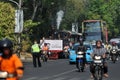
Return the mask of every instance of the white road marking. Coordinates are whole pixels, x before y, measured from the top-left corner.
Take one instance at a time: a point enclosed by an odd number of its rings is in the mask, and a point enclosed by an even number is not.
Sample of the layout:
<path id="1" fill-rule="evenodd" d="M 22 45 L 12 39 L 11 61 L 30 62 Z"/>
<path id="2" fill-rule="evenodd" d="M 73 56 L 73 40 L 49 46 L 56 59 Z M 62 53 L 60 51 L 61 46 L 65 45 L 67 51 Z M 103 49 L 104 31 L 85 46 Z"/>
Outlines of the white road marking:
<path id="1" fill-rule="evenodd" d="M 57 77 L 70 73 L 76 70 L 77 69 L 73 69 L 73 70 L 68 71 L 58 74 L 54 75 L 49 77 L 39 78 L 39 80 L 44 80 Z"/>

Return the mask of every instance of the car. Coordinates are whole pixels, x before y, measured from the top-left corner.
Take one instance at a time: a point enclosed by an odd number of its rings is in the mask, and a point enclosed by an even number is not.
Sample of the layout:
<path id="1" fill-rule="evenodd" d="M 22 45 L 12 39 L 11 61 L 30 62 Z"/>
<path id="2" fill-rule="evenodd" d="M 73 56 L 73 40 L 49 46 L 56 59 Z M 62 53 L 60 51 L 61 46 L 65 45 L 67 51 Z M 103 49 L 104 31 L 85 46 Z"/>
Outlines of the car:
<path id="1" fill-rule="evenodd" d="M 79 43 L 75 43 L 77 44 L 74 44 L 72 49 L 69 50 L 69 62 L 70 64 L 75 63 L 76 63 L 76 56 L 77 58 L 76 52 L 79 46 L 80 46 Z M 86 53 L 86 58 L 87 62 L 91 62 L 92 60 L 90 55 L 92 54 L 93 50 L 93 48 L 91 44 L 85 44 L 83 45 L 87 48 Z"/>
<path id="2" fill-rule="evenodd" d="M 77 55 L 76 54 L 76 50 L 78 49 L 79 45 L 79 43 L 75 43 L 71 49 L 69 51 L 69 62 L 70 64 L 75 63 L 76 63 L 76 59 Z"/>
<path id="3" fill-rule="evenodd" d="M 92 44 L 94 43 L 92 41 L 92 43 L 88 41 L 84 41 L 84 46 L 85 46 L 87 50 L 86 51 L 86 59 L 87 63 L 90 63 L 92 60 L 91 55 L 93 52 L 93 48 L 94 48 Z"/>
<path id="4" fill-rule="evenodd" d="M 120 43 L 120 38 L 112 38 L 111 40 L 110 38 L 110 43 L 115 42 L 116 43 Z"/>
<path id="5" fill-rule="evenodd" d="M 90 63 L 92 60 L 91 55 L 93 52 L 93 46 L 90 44 L 86 45 L 85 45 L 87 49 L 86 52 L 86 59 L 87 63 Z"/>

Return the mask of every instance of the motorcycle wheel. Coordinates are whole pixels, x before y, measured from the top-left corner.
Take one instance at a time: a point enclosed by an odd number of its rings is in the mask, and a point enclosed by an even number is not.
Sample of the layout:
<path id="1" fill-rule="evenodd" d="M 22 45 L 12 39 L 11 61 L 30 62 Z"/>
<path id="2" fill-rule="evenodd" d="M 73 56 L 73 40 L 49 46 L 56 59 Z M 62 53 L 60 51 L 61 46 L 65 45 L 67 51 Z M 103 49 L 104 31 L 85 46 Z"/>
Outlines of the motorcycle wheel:
<path id="1" fill-rule="evenodd" d="M 42 59 L 44 63 L 46 60 L 45 55 L 42 55 Z"/>
<path id="2" fill-rule="evenodd" d="M 45 61 L 46 63 L 48 59 L 45 55 Z"/>
<path id="3" fill-rule="evenodd" d="M 84 63 L 82 61 L 81 66 L 81 71 L 84 72 Z"/>
<path id="4" fill-rule="evenodd" d="M 112 59 L 113 63 L 117 62 L 116 61 L 116 56 L 114 55 L 113 54 Z"/>
<path id="5" fill-rule="evenodd" d="M 78 71 L 80 72 L 84 72 L 84 66 L 83 62 L 78 62 Z"/>
<path id="6" fill-rule="evenodd" d="M 94 76 L 94 80 L 102 80 L 103 76 L 103 72 L 102 68 L 101 68 L 97 66 L 95 70 L 96 70 Z"/>

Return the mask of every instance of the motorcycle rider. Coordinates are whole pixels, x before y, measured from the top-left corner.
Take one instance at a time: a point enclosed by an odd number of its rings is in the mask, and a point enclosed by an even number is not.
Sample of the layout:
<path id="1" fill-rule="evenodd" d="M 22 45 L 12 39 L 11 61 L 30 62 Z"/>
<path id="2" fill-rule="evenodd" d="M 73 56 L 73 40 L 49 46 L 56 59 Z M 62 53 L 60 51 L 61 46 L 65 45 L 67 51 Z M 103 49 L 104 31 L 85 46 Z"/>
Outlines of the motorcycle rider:
<path id="1" fill-rule="evenodd" d="M 47 44 L 48 43 L 44 43 L 44 45 L 42 47 L 42 55 L 45 55 L 46 57 L 47 59 L 49 55 L 48 52 L 49 48 Z"/>
<path id="2" fill-rule="evenodd" d="M 116 51 L 117 49 L 117 58 L 116 58 L 118 61 L 118 55 L 119 55 L 118 51 L 118 47 L 116 43 L 117 42 L 112 42 L 112 45 L 111 50 L 115 49 Z M 112 54 L 110 52 L 110 59 L 111 61 L 111 56 Z"/>
<path id="3" fill-rule="evenodd" d="M 85 54 L 86 48 L 83 44 L 83 39 L 80 39 L 79 42 L 79 46 L 76 52 L 77 54 L 78 51 L 82 51 L 84 54 L 84 59 L 83 60 L 85 66 L 86 63 L 86 57 L 85 56 L 86 52 Z M 78 59 L 80 58 L 76 58 L 76 66 L 78 69 Z"/>
<path id="4" fill-rule="evenodd" d="M 2 55 L 0 57 L 0 71 L 7 71 L 9 75 L 9 76 L 7 79 L 4 80 L 19 80 L 23 75 L 23 68 L 24 70 L 22 62 L 15 53 L 14 55 L 13 52 L 13 45 L 12 41 L 6 38 L 0 41 L 0 49 L 2 53 Z M 11 78 L 10 76 L 11 75 Z"/>
<path id="5" fill-rule="evenodd" d="M 112 48 L 112 46 L 107 42 L 106 41 L 105 47 L 107 52 L 106 53 L 107 59 L 109 59 L 110 55 L 110 51 Z"/>
<path id="6" fill-rule="evenodd" d="M 112 50 L 112 46 L 107 42 L 106 41 L 105 47 L 109 55 L 111 48 Z"/>
<path id="7" fill-rule="evenodd" d="M 105 61 L 106 58 L 106 49 L 102 47 L 102 42 L 103 41 L 100 40 L 96 41 L 96 48 L 94 49 L 92 54 L 91 55 L 92 58 L 95 54 L 102 55 L 103 59 L 104 58 Z M 108 67 L 106 62 L 104 61 L 104 66 L 103 70 L 104 68 L 104 75 L 107 79 L 108 75 L 107 72 L 108 74 Z M 92 73 L 91 78 L 93 78 L 93 75 L 95 71 L 94 68 L 93 64 L 90 64 L 90 72 Z"/>
<path id="8" fill-rule="evenodd" d="M 69 51 L 69 47 L 70 48 L 68 44 L 66 43 L 64 47 L 64 54 L 65 58 L 68 58 L 69 54 L 68 49 Z"/>

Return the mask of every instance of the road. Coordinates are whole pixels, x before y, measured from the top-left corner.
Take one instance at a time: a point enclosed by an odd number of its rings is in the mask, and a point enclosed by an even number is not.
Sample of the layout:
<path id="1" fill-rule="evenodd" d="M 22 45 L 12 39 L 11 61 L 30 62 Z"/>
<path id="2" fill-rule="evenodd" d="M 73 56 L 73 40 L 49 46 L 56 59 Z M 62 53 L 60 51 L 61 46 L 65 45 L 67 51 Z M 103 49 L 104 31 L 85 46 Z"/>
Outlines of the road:
<path id="1" fill-rule="evenodd" d="M 59 59 L 57 60 L 51 60 L 46 63 L 47 62 L 43 63 L 42 61 L 42 67 L 40 68 L 34 68 L 32 64 L 32 62 L 24 62 L 25 69 L 24 74 L 24 78 L 23 76 L 22 80 L 94 80 L 90 78 L 90 76 L 89 67 L 86 68 L 84 72 L 78 72 L 76 68 L 75 64 L 70 65 L 68 62 L 68 59 Z M 102 80 L 120 80 L 120 60 L 116 63 L 115 64 L 110 61 L 108 62 L 109 70 L 109 78 L 105 78 Z"/>

